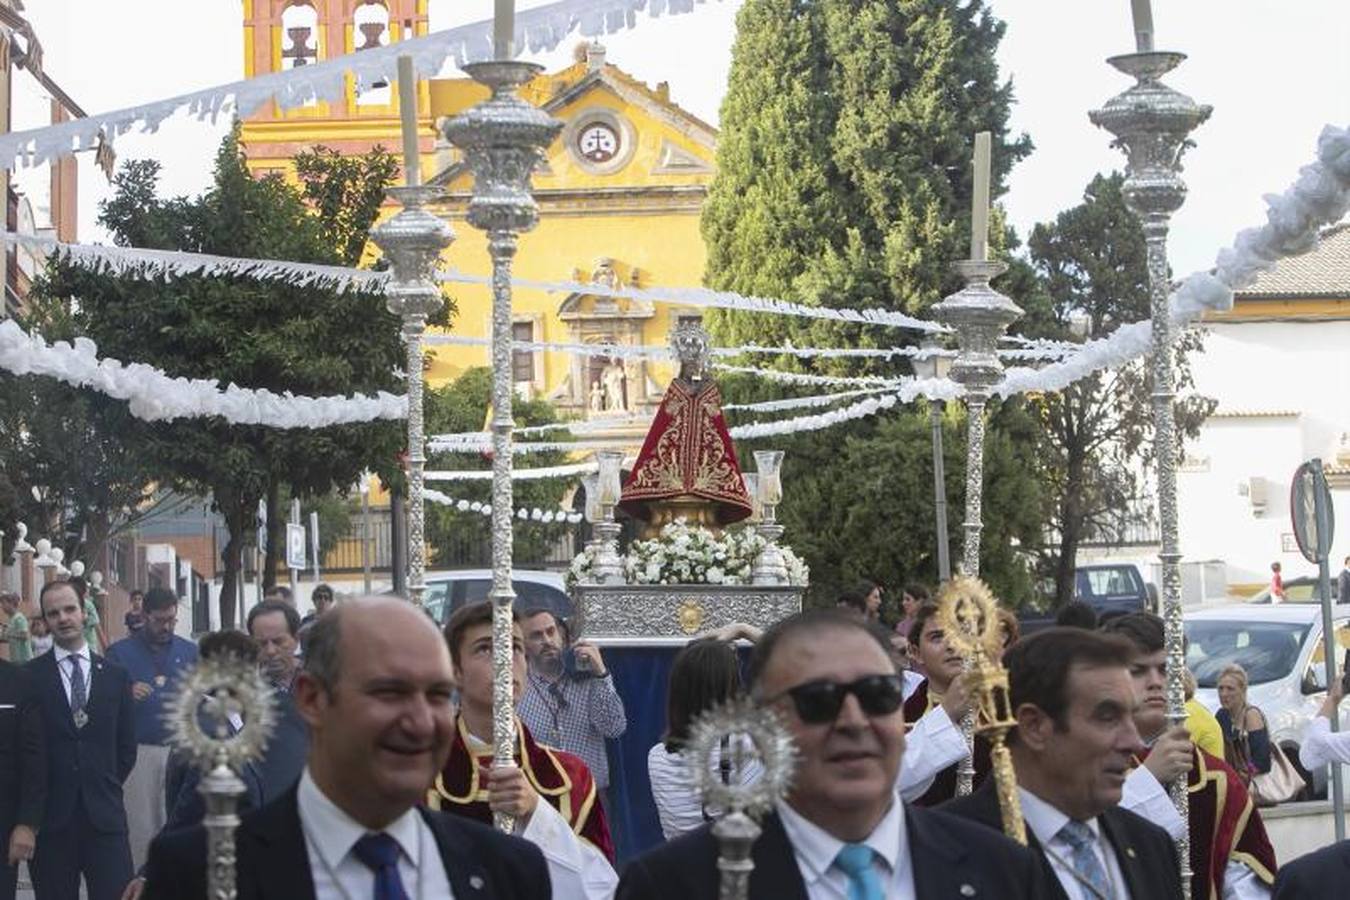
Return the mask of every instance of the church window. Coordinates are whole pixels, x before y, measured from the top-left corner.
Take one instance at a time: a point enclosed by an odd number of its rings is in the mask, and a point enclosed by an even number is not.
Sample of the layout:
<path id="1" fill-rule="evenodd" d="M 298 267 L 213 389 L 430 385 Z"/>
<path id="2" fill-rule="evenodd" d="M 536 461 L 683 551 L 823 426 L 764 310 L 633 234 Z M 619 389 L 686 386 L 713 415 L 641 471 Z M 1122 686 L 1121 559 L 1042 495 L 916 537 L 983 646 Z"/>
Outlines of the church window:
<path id="1" fill-rule="evenodd" d="M 532 382 L 535 376 L 534 369 L 534 352 L 526 350 L 514 350 L 512 356 L 513 380 L 517 382 Z M 512 335 L 513 340 L 527 342 L 534 340 L 534 323 L 530 321 L 518 321 L 513 323 Z"/>
<path id="2" fill-rule="evenodd" d="M 376 2 L 365 2 L 355 8 L 353 22 L 355 51 L 361 51 L 389 45 L 390 40 L 390 15 L 386 5 Z M 391 102 L 391 88 L 387 81 L 381 80 L 367 87 L 358 85 L 356 102 L 358 106 L 378 105 L 387 107 Z"/>

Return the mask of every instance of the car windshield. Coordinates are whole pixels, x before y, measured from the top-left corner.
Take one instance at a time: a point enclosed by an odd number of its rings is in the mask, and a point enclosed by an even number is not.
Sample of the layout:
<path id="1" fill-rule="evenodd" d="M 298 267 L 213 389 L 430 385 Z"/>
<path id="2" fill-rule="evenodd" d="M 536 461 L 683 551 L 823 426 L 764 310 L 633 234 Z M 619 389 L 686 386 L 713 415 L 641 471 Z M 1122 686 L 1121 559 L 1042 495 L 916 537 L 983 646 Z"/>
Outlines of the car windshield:
<path id="1" fill-rule="evenodd" d="M 431 582 L 427 585 L 424 604 L 436 621 L 443 624 L 451 614 L 462 606 L 488 600 L 492 585 L 491 579 L 482 578 Z M 516 595 L 513 606 L 520 612 L 545 607 L 561 618 L 570 618 L 572 613 L 571 601 L 565 593 L 549 585 L 513 579 L 512 586 Z"/>
<path id="2" fill-rule="evenodd" d="M 1279 622 L 1259 622 L 1232 620 L 1194 620 L 1185 622 L 1185 631 L 1189 642 L 1185 660 L 1200 687 L 1211 688 L 1216 686 L 1220 674 L 1227 665 L 1238 664 L 1245 670 L 1250 684 L 1261 684 L 1285 677 L 1291 672 L 1297 660 L 1303 641 L 1311 626 L 1307 624 Z"/>
<path id="3" fill-rule="evenodd" d="M 1078 592 L 1081 597 L 1107 597 L 1119 595 L 1137 595 L 1143 592 L 1137 574 L 1132 567 L 1121 566 L 1082 570 L 1078 571 Z"/>

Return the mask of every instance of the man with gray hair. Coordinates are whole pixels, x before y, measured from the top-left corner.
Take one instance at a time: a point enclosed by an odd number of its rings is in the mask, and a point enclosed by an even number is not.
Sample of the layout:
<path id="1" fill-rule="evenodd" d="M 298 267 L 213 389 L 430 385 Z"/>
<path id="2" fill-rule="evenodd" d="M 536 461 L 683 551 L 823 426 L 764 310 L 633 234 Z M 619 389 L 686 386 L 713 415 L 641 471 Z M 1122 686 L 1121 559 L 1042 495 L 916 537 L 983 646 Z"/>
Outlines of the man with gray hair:
<path id="1" fill-rule="evenodd" d="M 460 818 L 419 808 L 448 754 L 453 724 L 452 673 L 448 649 L 433 623 L 415 607 L 394 597 L 366 597 L 339 607 L 313 624 L 304 665 L 292 688 L 298 709 L 310 730 L 310 751 L 299 784 L 284 796 L 245 816 L 236 832 L 238 900 L 337 900 L 357 897 L 390 900 L 409 897 L 528 898 L 549 896 L 549 875 L 539 850 L 529 843 Z M 206 834 L 201 827 L 161 836 L 152 844 L 144 896 L 150 900 L 173 900 L 205 896 L 207 883 Z"/>

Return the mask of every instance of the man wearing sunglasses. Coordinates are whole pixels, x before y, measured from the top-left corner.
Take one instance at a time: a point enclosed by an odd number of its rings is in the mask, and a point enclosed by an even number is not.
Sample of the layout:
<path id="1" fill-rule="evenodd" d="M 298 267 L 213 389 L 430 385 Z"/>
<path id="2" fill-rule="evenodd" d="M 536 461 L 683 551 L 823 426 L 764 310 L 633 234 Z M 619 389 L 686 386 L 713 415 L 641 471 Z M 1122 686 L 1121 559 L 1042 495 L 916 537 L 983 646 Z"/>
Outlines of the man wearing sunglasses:
<path id="1" fill-rule="evenodd" d="M 901 684 L 884 639 L 853 616 L 831 609 L 807 611 L 776 624 L 756 645 L 748 671 L 752 697 L 779 712 L 798 749 L 799 759 L 789 794 L 761 821 L 762 833 L 753 848 L 748 900 L 915 900 L 952 897 L 1017 899 L 1041 897 L 1039 871 L 1033 856 L 1007 838 L 938 811 L 906 806 L 897 796 L 895 786 L 905 742 Z M 708 825 L 654 850 L 630 864 L 618 885 L 617 900 L 688 900 L 718 896 L 717 842 Z"/>
<path id="2" fill-rule="evenodd" d="M 1003 657 L 1009 678 L 1010 705 L 1017 724 L 1009 738 L 1029 847 L 1040 855 L 1050 894 L 1055 900 L 1170 900 L 1182 897 L 1176 849 L 1166 831 L 1120 806 L 1123 786 L 1136 754 L 1143 750 L 1133 716 L 1137 703 L 1130 668 L 1135 649 L 1121 638 L 1077 628 L 1054 627 L 1017 642 Z M 1003 827 L 994 782 L 992 778 L 973 794 L 945 804 L 941 809 L 976 820 L 995 830 Z"/>

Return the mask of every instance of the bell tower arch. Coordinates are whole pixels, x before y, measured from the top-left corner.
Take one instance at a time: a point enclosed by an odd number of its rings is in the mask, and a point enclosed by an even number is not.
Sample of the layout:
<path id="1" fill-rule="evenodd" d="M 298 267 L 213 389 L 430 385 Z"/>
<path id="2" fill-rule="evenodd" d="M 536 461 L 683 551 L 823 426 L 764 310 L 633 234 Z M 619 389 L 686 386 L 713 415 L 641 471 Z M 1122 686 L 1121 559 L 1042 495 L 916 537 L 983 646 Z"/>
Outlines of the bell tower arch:
<path id="1" fill-rule="evenodd" d="M 319 63 L 344 55 L 391 44 L 428 34 L 428 0 L 243 0 L 244 74 L 249 78 Z M 398 145 L 387 136 L 397 134 L 399 114 L 397 87 L 391 83 L 360 84 L 350 75 L 340 96 L 281 111 L 270 101 L 245 120 L 242 139 L 248 153 L 250 167 L 256 171 L 279 170 L 300 148 L 320 144 L 345 153 L 364 153 L 377 143 L 393 150 Z M 418 90 L 418 113 L 427 153 L 432 148 L 429 93 L 423 81 Z"/>

